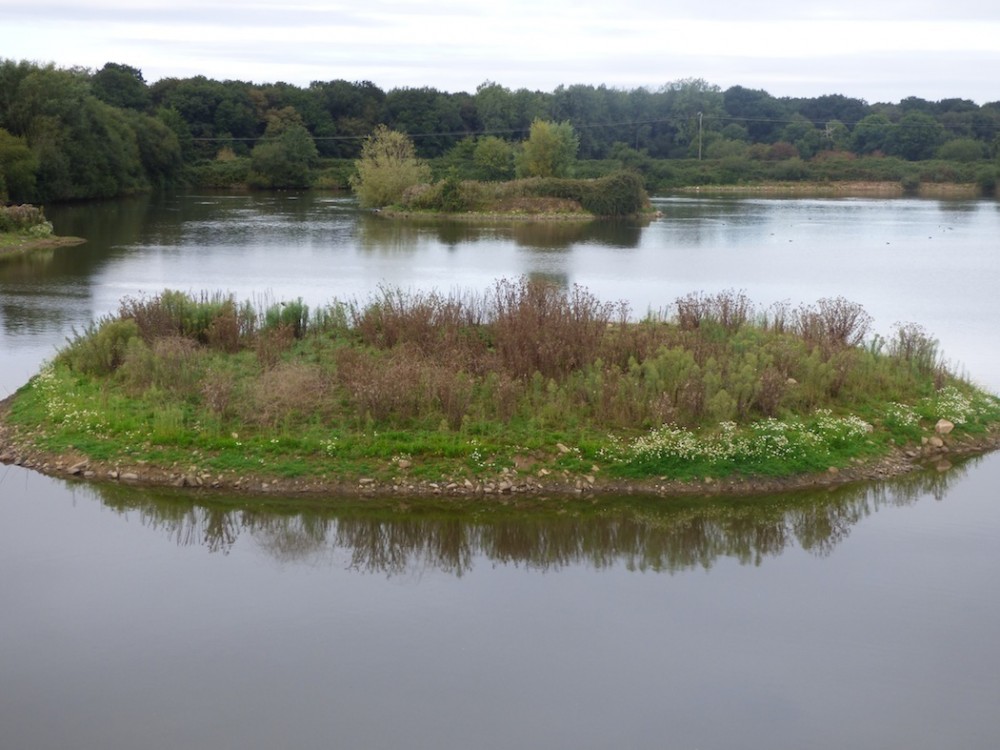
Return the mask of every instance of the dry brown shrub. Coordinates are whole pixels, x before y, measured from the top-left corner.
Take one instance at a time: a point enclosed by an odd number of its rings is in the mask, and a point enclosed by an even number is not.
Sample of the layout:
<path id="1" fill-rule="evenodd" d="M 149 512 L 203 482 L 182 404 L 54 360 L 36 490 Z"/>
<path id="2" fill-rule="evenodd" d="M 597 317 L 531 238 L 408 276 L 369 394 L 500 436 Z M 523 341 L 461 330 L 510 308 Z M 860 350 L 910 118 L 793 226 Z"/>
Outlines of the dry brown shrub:
<path id="1" fill-rule="evenodd" d="M 337 381 L 344 390 L 360 417 L 383 421 L 393 418 L 407 420 L 420 413 L 420 398 L 416 388 L 418 369 L 415 358 L 409 359 L 399 354 L 395 356 L 353 349 L 342 349 L 337 352 Z"/>
<path id="2" fill-rule="evenodd" d="M 179 322 L 171 309 L 161 301 L 161 296 L 150 298 L 124 297 L 119 304 L 119 317 L 123 319 L 133 319 L 137 324 L 140 335 L 146 343 L 151 343 L 158 338 L 175 335 L 180 332 Z"/>
<path id="3" fill-rule="evenodd" d="M 730 332 L 735 331 L 748 322 L 754 314 L 754 306 L 744 291 L 725 290 L 713 295 L 706 295 L 700 292 L 691 293 L 675 300 L 679 328 L 686 331 L 699 329 L 705 322 L 713 322 Z"/>
<path id="4" fill-rule="evenodd" d="M 232 371 L 210 368 L 202 379 L 200 389 L 202 404 L 219 417 L 224 418 L 232 416 L 236 379 Z"/>
<path id="5" fill-rule="evenodd" d="M 294 343 L 295 337 L 293 328 L 288 325 L 279 325 L 259 331 L 254 341 L 254 348 L 259 364 L 266 369 L 275 367 L 281 359 L 282 355 L 290 349 Z"/>
<path id="6" fill-rule="evenodd" d="M 768 367 L 761 373 L 760 388 L 756 395 L 755 404 L 762 415 L 766 417 L 776 417 L 778 413 L 785 394 L 789 386 L 787 377 L 774 367 Z"/>
<path id="7" fill-rule="evenodd" d="M 562 379 L 574 370 L 592 362 L 597 356 L 608 326 L 619 318 L 616 313 L 620 306 L 602 302 L 577 285 L 568 293 L 545 281 L 522 279 L 517 282 L 502 280 L 495 285 L 490 300 L 494 320 L 492 326 L 494 346 L 505 371 L 515 377 L 530 378 L 537 372 L 547 378 Z"/>
<path id="8" fill-rule="evenodd" d="M 207 332 L 207 342 L 210 348 L 227 353 L 236 353 L 241 347 L 241 327 L 234 302 L 228 302 L 209 325 Z"/>
<path id="9" fill-rule="evenodd" d="M 815 306 L 803 305 L 795 311 L 795 331 L 811 346 L 820 348 L 826 356 L 830 356 L 836 351 L 842 348 L 861 345 L 869 331 L 872 319 L 860 304 L 847 300 L 842 297 L 821 299 Z"/>
<path id="10" fill-rule="evenodd" d="M 272 427 L 291 421 L 307 419 L 321 411 L 329 389 L 322 371 L 317 365 L 298 363 L 280 363 L 261 372 L 251 387 L 249 405 L 253 412 L 244 416 L 254 423 Z"/>
<path id="11" fill-rule="evenodd" d="M 156 339 L 151 346 L 152 353 L 151 365 L 153 369 L 153 382 L 160 388 L 178 393 L 191 394 L 196 393 L 203 368 L 204 352 L 196 342 L 183 336 L 174 335 Z"/>
<path id="12" fill-rule="evenodd" d="M 485 312 L 482 302 L 473 296 L 445 296 L 435 293 L 405 293 L 397 289 L 382 288 L 379 295 L 365 306 L 351 305 L 348 311 L 352 327 L 363 343 L 383 349 L 389 349 L 402 345 L 415 346 L 422 354 L 464 369 L 480 371 L 487 352 L 487 342 L 483 335 Z"/>

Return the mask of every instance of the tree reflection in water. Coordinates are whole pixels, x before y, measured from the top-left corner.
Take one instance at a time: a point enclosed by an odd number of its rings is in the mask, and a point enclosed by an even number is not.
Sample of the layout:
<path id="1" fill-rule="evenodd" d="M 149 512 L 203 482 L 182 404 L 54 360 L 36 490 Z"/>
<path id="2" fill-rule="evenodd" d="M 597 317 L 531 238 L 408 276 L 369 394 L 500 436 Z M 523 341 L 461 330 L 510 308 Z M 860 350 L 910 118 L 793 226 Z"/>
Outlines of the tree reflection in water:
<path id="1" fill-rule="evenodd" d="M 250 498 L 131 487 L 114 484 L 90 486 L 104 505 L 122 514 L 137 515 L 144 525 L 164 531 L 180 545 L 204 545 L 209 551 L 228 554 L 240 539 L 248 538 L 273 558 L 283 562 L 335 563 L 346 559 L 351 570 L 392 575 L 432 569 L 462 576 L 482 557 L 496 564 L 551 570 L 582 563 L 597 568 L 620 565 L 632 570 L 673 572 L 698 567 L 709 569 L 720 556 L 755 566 L 795 545 L 816 555 L 829 555 L 859 521 L 883 507 L 911 505 L 929 494 L 942 500 L 948 487 L 979 460 L 973 459 L 947 472 L 919 472 L 887 482 L 765 496 L 717 499 L 637 497 L 464 499 L 414 501 L 355 499 Z"/>

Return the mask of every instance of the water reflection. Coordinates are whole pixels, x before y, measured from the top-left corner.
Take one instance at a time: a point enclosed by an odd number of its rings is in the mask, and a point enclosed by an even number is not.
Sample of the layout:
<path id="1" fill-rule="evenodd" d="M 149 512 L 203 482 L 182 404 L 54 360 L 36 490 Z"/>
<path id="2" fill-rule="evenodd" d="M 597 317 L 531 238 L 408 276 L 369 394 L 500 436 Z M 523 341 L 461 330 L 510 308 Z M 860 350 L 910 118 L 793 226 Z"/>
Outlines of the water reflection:
<path id="1" fill-rule="evenodd" d="M 794 546 L 820 556 L 829 555 L 857 523 L 883 507 L 906 506 L 930 494 L 940 500 L 951 483 L 963 476 L 978 458 L 945 472 L 922 471 L 883 484 L 866 484 L 761 497 L 728 499 L 624 497 L 603 499 L 510 498 L 505 501 L 464 500 L 408 503 L 397 499 L 325 501 L 281 498 L 258 500 L 226 496 L 193 496 L 170 490 L 104 485 L 89 487 L 106 506 L 122 514 L 136 514 L 144 525 L 161 530 L 182 547 L 198 545 L 225 555 L 245 537 L 275 559 L 287 563 L 344 561 L 351 570 L 389 575 L 435 570 L 460 576 L 471 570 L 476 559 L 546 571 L 584 563 L 598 569 L 620 565 L 634 571 L 673 572 L 695 568 L 710 569 L 719 558 L 732 558 L 754 567 Z"/>
<path id="2" fill-rule="evenodd" d="M 540 250 L 568 250 L 575 245 L 583 243 L 616 248 L 635 248 L 639 246 L 643 225 L 636 221 L 549 221 L 487 222 L 453 221 L 430 218 L 389 219 L 378 215 L 364 213 L 358 219 L 360 245 L 367 251 L 391 253 L 403 252 L 414 253 L 429 242 L 435 242 L 452 249 L 462 244 L 486 243 L 500 241 L 512 241 L 518 247 Z"/>

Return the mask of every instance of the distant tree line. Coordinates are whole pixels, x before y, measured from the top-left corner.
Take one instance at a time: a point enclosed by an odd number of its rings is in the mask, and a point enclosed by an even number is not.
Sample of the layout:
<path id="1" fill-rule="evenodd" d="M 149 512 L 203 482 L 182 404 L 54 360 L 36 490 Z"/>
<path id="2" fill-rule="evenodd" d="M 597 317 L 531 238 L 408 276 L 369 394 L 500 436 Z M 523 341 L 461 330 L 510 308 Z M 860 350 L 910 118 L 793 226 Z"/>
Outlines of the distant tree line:
<path id="1" fill-rule="evenodd" d="M 572 127 L 581 161 L 613 161 L 617 166 L 637 169 L 654 181 L 670 171 L 654 165 L 663 160 L 702 160 L 736 169 L 739 164 L 880 156 L 911 162 L 932 159 L 994 165 L 1000 151 L 1000 101 L 981 105 L 959 98 L 933 102 L 911 96 L 897 103 L 875 103 L 838 94 L 806 98 L 772 97 L 768 92 L 736 86 L 723 90 L 700 79 L 679 80 L 657 88 L 621 89 L 590 85 L 560 86 L 551 92 L 511 89 L 487 80 L 473 92 L 448 93 L 430 87 L 383 90 L 371 82 L 315 81 L 305 88 L 285 83 L 258 84 L 197 77 L 146 82 L 140 69 L 113 62 L 96 71 L 0 59 L 0 196 L 6 200 L 43 202 L 116 196 L 196 179 L 276 188 L 331 184 L 344 185 L 365 140 L 380 124 L 411 137 L 418 155 L 439 172 L 449 170 L 480 179 L 508 179 L 526 156 L 517 149 L 537 120 Z"/>

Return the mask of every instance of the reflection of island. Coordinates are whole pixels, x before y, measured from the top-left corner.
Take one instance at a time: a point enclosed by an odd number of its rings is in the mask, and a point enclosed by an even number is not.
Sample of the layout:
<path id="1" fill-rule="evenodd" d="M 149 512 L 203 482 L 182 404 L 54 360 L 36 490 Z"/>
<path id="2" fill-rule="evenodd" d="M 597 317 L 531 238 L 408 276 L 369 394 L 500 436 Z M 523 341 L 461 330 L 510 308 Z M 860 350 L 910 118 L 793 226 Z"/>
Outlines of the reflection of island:
<path id="1" fill-rule="evenodd" d="M 106 506 L 122 513 L 138 513 L 143 524 L 163 530 L 180 545 L 203 545 L 213 552 L 228 552 L 241 537 L 248 537 L 276 559 L 286 562 L 348 559 L 353 570 L 391 574 L 433 569 L 460 575 L 470 570 L 478 556 L 500 564 L 522 565 L 545 570 L 584 563 L 599 568 L 620 564 L 632 570 L 670 572 L 697 567 L 710 568 L 719 557 L 730 557 L 755 566 L 793 546 L 824 556 L 849 535 L 851 527 L 881 507 L 909 505 L 928 493 L 941 499 L 949 483 L 962 476 L 976 458 L 946 473 L 920 472 L 887 482 L 743 499 L 674 499 L 623 497 L 598 501 L 517 498 L 489 505 L 457 502 L 404 504 L 396 500 L 328 503 L 284 498 L 265 504 L 221 496 L 212 501 L 162 489 L 143 489 L 111 484 L 92 487 Z"/>
<path id="2" fill-rule="evenodd" d="M 474 243 L 482 241 L 511 241 L 519 247 L 548 250 L 563 250 L 584 242 L 619 248 L 638 247 L 644 223 L 639 220 L 544 221 L 504 220 L 487 221 L 457 220 L 432 217 L 398 218 L 387 220 L 376 215 L 361 215 L 358 224 L 361 246 L 370 251 L 397 252 L 402 250 L 413 252 L 420 248 L 420 239 L 428 236 L 446 246 L 453 247 L 462 243 Z"/>

